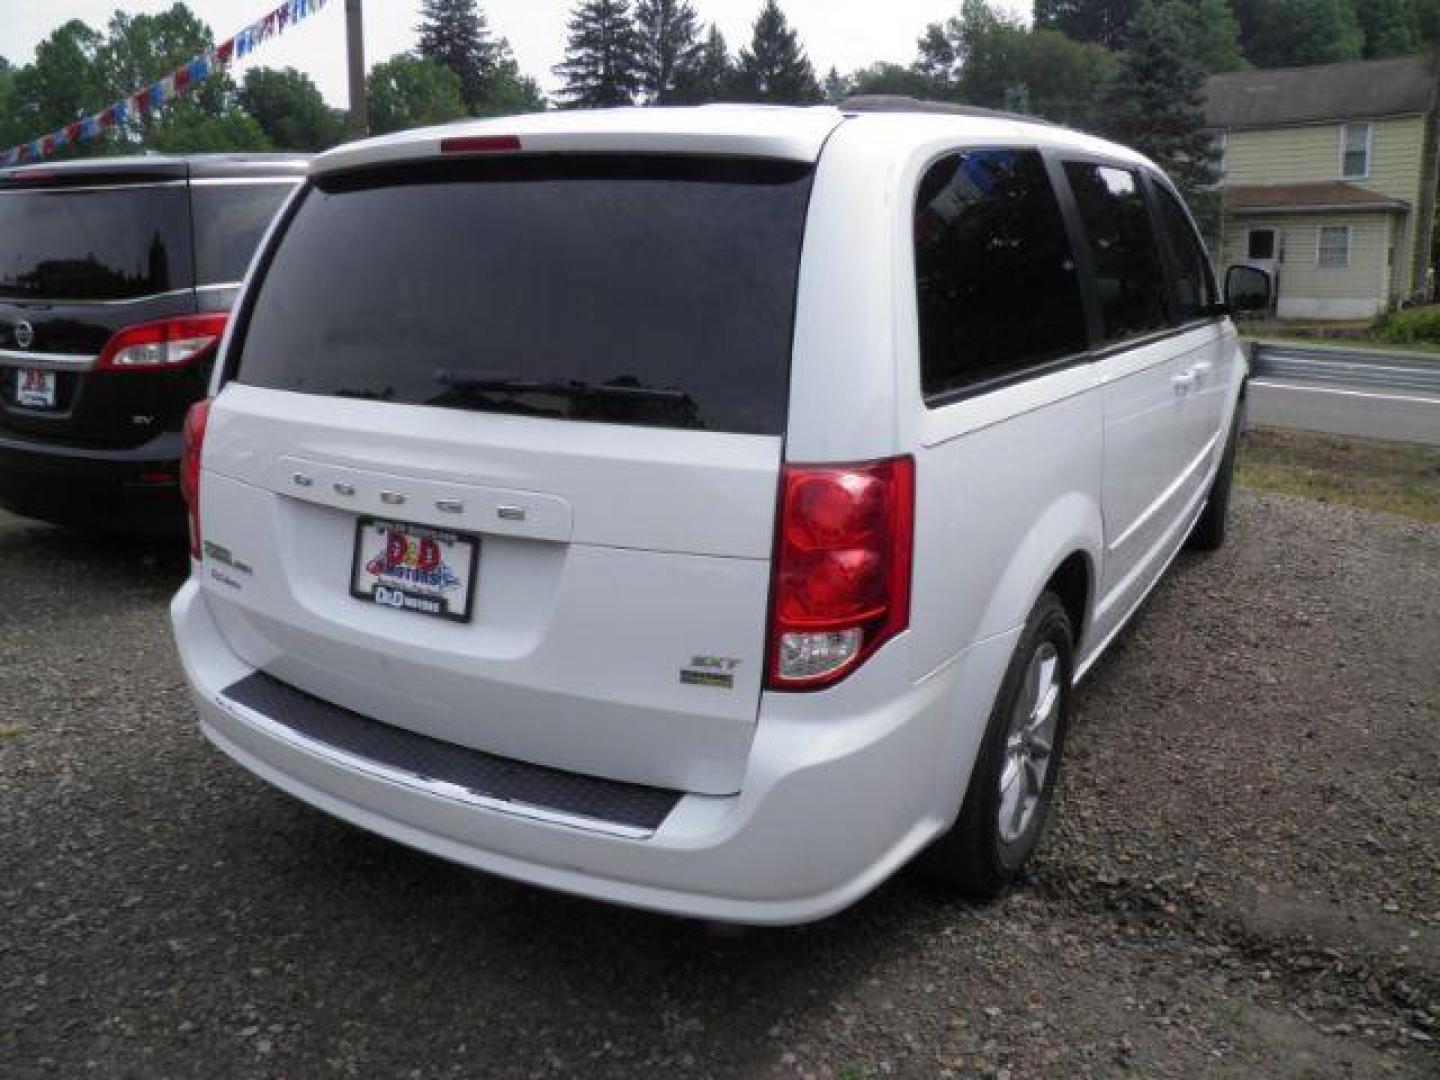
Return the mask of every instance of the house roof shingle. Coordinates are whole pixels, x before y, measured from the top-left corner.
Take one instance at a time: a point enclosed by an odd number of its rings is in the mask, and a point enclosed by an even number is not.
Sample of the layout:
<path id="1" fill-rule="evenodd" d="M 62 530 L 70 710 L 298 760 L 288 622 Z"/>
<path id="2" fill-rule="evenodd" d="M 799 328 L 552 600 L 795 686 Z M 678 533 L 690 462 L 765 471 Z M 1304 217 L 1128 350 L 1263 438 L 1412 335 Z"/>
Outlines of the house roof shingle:
<path id="1" fill-rule="evenodd" d="M 1408 203 L 1356 185 L 1340 182 L 1258 186 L 1238 185 L 1225 187 L 1225 202 L 1229 212 L 1284 211 L 1299 211 L 1329 209 L 1373 209 L 1402 210 L 1408 208 Z"/>
<path id="2" fill-rule="evenodd" d="M 1237 128 L 1386 116 L 1429 112 L 1438 86 L 1434 62 L 1428 54 L 1399 58 L 1231 73 L 1212 76 L 1207 82 L 1206 119 L 1209 127 Z"/>

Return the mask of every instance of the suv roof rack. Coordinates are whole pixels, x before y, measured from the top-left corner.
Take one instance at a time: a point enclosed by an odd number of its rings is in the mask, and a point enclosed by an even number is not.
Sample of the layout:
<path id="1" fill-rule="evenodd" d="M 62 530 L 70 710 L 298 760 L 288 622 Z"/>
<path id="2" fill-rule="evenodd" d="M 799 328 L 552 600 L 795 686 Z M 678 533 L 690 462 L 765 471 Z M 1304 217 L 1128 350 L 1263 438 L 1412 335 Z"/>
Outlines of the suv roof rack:
<path id="1" fill-rule="evenodd" d="M 841 101 L 838 106 L 841 111 L 861 113 L 934 113 L 1007 120 L 1056 126 L 1050 121 L 1030 115 L 972 105 L 923 99 L 902 95 L 877 94 L 852 96 Z"/>

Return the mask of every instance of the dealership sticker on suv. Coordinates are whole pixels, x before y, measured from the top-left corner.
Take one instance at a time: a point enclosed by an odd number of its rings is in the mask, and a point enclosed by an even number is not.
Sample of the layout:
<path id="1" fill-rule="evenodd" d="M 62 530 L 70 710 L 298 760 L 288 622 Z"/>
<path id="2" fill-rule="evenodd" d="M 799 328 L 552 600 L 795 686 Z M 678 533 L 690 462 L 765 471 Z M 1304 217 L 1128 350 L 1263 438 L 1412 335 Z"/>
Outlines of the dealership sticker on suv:
<path id="1" fill-rule="evenodd" d="M 20 369 L 16 373 L 15 401 L 21 407 L 47 410 L 54 409 L 57 403 L 57 380 L 55 372 L 33 369 Z"/>
<path id="2" fill-rule="evenodd" d="M 358 523 L 351 587 L 351 595 L 378 605 L 463 622 L 470 621 L 479 545 L 477 537 L 423 526 L 363 517 Z"/>

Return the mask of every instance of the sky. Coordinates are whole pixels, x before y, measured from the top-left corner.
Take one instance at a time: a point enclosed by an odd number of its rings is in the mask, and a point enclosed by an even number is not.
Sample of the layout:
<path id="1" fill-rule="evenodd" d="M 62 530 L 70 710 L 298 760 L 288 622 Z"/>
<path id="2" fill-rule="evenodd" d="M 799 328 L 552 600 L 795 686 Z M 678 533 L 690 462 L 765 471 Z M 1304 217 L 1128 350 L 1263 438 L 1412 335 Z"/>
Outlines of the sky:
<path id="1" fill-rule="evenodd" d="M 820 77 L 833 66 L 844 72 L 881 60 L 907 63 L 914 58 L 916 41 L 927 24 L 958 12 L 960 0 L 782 0 L 782 7 L 799 34 Z M 312 77 L 329 103 L 342 108 L 347 102 L 344 44 L 345 0 L 329 0 L 322 10 L 267 43 L 233 70 L 240 75 L 250 65 L 300 68 Z M 174 0 L 0 0 L 0 54 L 16 65 L 31 61 L 36 44 L 67 20 L 78 17 L 100 31 L 119 6 L 133 14 L 166 11 Z M 557 88 L 551 69 L 562 58 L 570 0 L 482 0 L 493 31 L 507 38 L 523 72 L 536 78 L 548 94 Z M 364 0 L 367 66 L 414 47 L 420 0 Z M 280 0 L 188 0 L 190 9 L 209 24 L 220 42 L 276 5 Z M 734 52 L 747 42 L 762 0 L 691 0 L 703 20 L 717 23 Z M 1000 5 L 1028 17 L 1030 0 L 999 0 Z"/>

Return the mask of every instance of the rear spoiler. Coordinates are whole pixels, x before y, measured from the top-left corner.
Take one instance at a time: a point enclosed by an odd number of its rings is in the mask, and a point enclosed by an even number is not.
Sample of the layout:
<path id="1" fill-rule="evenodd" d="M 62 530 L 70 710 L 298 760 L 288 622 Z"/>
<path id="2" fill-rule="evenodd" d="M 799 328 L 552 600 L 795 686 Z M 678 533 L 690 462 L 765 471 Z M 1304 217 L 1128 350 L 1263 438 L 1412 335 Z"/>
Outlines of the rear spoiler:
<path id="1" fill-rule="evenodd" d="M 546 113 L 425 128 L 344 145 L 314 158 L 309 169 L 312 176 L 467 154 L 626 154 L 752 157 L 815 163 L 828 136 L 847 118 L 834 108 L 795 109 L 713 106 L 697 108 L 644 108 Z"/>

